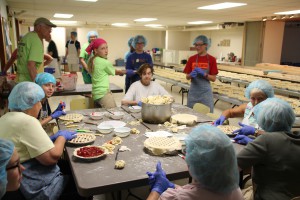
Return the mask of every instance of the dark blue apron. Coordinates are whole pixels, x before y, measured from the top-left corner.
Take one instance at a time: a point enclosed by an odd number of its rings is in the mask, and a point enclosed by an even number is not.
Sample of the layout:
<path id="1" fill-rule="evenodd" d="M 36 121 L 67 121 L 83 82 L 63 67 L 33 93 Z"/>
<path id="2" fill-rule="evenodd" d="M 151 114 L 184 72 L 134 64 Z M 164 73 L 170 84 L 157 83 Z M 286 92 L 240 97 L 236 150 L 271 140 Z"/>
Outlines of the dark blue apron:
<path id="1" fill-rule="evenodd" d="M 192 78 L 190 88 L 188 93 L 187 106 L 191 108 L 193 108 L 194 104 L 197 103 L 201 103 L 209 107 L 212 114 L 214 107 L 213 95 L 210 83 L 210 81 L 198 75 L 196 78 Z M 210 64 L 208 54 L 207 55 L 208 64 L 208 68 L 209 69 L 205 70 L 208 75 L 210 71 Z M 199 55 L 197 55 L 196 62 L 196 67 L 198 67 L 198 59 Z"/>

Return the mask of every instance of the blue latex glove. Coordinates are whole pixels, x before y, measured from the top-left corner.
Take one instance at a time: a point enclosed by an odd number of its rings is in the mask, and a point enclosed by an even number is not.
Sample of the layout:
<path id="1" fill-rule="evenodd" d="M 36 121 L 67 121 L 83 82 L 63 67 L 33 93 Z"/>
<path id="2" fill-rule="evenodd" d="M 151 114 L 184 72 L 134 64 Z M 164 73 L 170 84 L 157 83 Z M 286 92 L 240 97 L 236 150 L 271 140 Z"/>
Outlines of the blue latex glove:
<path id="1" fill-rule="evenodd" d="M 142 107 L 142 102 L 140 100 L 137 105 L 141 107 Z"/>
<path id="2" fill-rule="evenodd" d="M 205 70 L 202 69 L 197 67 L 193 70 L 197 72 L 197 74 L 202 75 L 200 76 L 204 77 L 206 73 Z"/>
<path id="3" fill-rule="evenodd" d="M 233 139 L 237 142 L 235 143 L 241 144 L 245 144 L 243 145 L 249 144 L 247 143 L 254 141 L 252 139 L 244 135 L 238 135 L 234 138 Z"/>
<path id="4" fill-rule="evenodd" d="M 6 72 L 4 71 L 2 71 L 0 75 L 1 76 L 6 76 Z"/>
<path id="5" fill-rule="evenodd" d="M 238 133 L 240 135 L 247 135 L 245 136 L 250 135 L 254 135 L 256 130 L 254 127 L 243 124 L 240 122 L 239 121 L 239 125 L 243 128 L 241 128 L 237 130 L 233 131 L 233 133 Z"/>
<path id="6" fill-rule="evenodd" d="M 59 102 L 58 106 L 54 112 L 59 111 L 63 111 L 65 109 L 66 105 L 66 103 L 64 102 L 60 103 Z"/>
<path id="7" fill-rule="evenodd" d="M 134 71 L 135 70 L 127 69 L 126 71 L 126 75 L 130 78 L 136 74 Z"/>
<path id="8" fill-rule="evenodd" d="M 153 182 L 153 175 L 155 181 L 151 186 L 151 191 L 155 191 L 161 194 L 166 190 L 169 188 L 175 188 L 175 185 L 169 181 L 166 177 L 165 173 L 161 167 L 161 163 L 159 162 L 158 161 L 156 168 L 156 172 L 152 173 L 154 174 L 148 172 L 147 175 L 148 173 L 149 178 L 149 182 Z"/>
<path id="9" fill-rule="evenodd" d="M 50 135 L 50 139 L 54 142 L 59 136 L 63 136 L 67 141 L 72 140 L 72 139 L 77 137 L 77 132 L 73 131 L 61 130 L 60 129 L 57 133 L 51 136 Z"/>
<path id="10" fill-rule="evenodd" d="M 51 114 L 52 119 L 56 119 L 61 116 L 64 115 L 65 115 L 67 114 L 63 111 L 55 111 L 55 112 Z"/>
<path id="11" fill-rule="evenodd" d="M 222 115 L 214 122 L 214 126 L 218 126 L 223 124 L 226 119 L 226 117 Z"/>
<path id="12" fill-rule="evenodd" d="M 193 70 L 189 75 L 193 78 L 196 78 L 198 74 L 197 71 Z"/>

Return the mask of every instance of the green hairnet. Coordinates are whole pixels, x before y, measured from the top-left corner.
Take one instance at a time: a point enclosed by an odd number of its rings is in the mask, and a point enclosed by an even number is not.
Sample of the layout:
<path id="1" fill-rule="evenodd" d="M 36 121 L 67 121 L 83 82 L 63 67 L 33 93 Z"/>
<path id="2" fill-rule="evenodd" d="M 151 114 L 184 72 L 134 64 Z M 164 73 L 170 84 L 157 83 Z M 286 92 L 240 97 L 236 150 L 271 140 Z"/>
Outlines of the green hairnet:
<path id="1" fill-rule="evenodd" d="M 210 125 L 206 124 L 197 127 L 193 129 L 189 134 L 185 140 L 186 144 L 186 161 L 188 165 L 191 176 L 205 187 L 212 191 L 225 194 L 230 192 L 238 187 L 239 179 L 239 174 L 237 166 L 237 161 L 234 149 L 232 143 L 228 137 L 219 129 Z"/>
<path id="2" fill-rule="evenodd" d="M 9 100 L 8 107 L 10 110 L 19 111 L 23 111 L 32 108 L 35 104 L 43 99 L 45 95 L 43 90 L 40 86 L 35 83 L 31 82 L 21 82 L 14 87 L 9 96 L 8 99 Z"/>

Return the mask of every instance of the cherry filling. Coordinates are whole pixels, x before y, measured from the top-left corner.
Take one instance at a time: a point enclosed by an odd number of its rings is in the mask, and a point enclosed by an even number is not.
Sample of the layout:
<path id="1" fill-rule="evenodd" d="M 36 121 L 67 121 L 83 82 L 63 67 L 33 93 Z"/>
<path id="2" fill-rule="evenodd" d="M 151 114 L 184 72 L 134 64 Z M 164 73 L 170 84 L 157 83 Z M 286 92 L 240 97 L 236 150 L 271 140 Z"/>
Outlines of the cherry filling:
<path id="1" fill-rule="evenodd" d="M 83 147 L 78 150 L 77 151 L 77 155 L 83 157 L 94 157 L 102 155 L 104 152 L 103 150 L 97 147 Z"/>

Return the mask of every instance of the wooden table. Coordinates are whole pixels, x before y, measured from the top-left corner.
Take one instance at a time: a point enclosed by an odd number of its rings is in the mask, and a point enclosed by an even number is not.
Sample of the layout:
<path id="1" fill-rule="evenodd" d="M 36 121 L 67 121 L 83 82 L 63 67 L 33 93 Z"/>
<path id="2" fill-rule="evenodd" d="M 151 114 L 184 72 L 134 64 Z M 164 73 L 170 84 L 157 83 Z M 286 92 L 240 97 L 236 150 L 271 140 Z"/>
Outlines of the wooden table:
<path id="1" fill-rule="evenodd" d="M 66 147 L 66 152 L 79 194 L 86 197 L 98 194 L 113 192 L 119 192 L 119 199 L 121 190 L 148 185 L 148 177 L 146 173 L 148 171 L 155 171 L 156 163 L 160 160 L 163 167 L 166 172 L 168 179 L 172 180 L 185 178 L 189 178 L 188 168 L 185 161 L 178 156 L 167 156 L 163 157 L 157 156 L 152 156 L 145 152 L 143 144 L 146 138 L 144 134 L 147 129 L 155 130 L 166 130 L 165 126 L 159 126 L 155 124 L 149 124 L 145 123 L 137 126 L 132 126 L 128 124 L 126 126 L 131 128 L 135 127 L 142 132 L 138 135 L 131 135 L 123 139 L 123 143 L 120 145 L 124 145 L 131 149 L 131 151 L 119 152 L 118 159 L 125 160 L 126 164 L 125 168 L 121 170 L 114 169 L 115 157 L 116 154 L 108 155 L 100 161 L 92 162 L 78 162 L 73 156 L 73 152 L 76 147 Z M 177 104 L 173 104 L 172 109 L 172 113 L 188 113 L 197 115 L 201 124 L 211 120 L 208 116 L 198 113 L 187 107 Z M 128 113 L 127 107 L 120 107 L 112 110 L 125 112 L 126 113 L 122 121 L 127 123 L 140 118 L 141 113 Z M 100 145 L 112 139 L 113 133 L 103 136 L 105 137 L 98 136 L 94 144 L 95 145 Z M 96 125 L 91 125 L 81 122 L 78 126 L 82 129 L 96 130 Z M 76 113 L 87 115 L 94 111 L 106 111 L 102 109 L 89 109 L 87 110 L 81 110 Z M 59 125 L 60 129 L 67 129 L 59 119 Z M 240 145 L 234 144 L 237 152 L 241 150 L 242 146 Z M 93 122 L 100 123 L 104 121 L 111 120 L 104 116 L 104 119 Z M 193 128 L 189 126 L 187 129 L 181 130 L 187 133 Z M 120 148 L 119 144 L 116 148 Z"/>
<path id="2" fill-rule="evenodd" d="M 92 84 L 80 84 L 78 85 L 77 85 L 75 90 L 71 90 L 57 91 L 54 92 L 53 96 L 63 96 L 74 95 L 78 95 L 91 94 L 92 92 Z M 123 91 L 123 89 L 122 88 L 118 86 L 113 83 L 110 83 L 110 89 L 112 93 L 122 93 Z"/>

